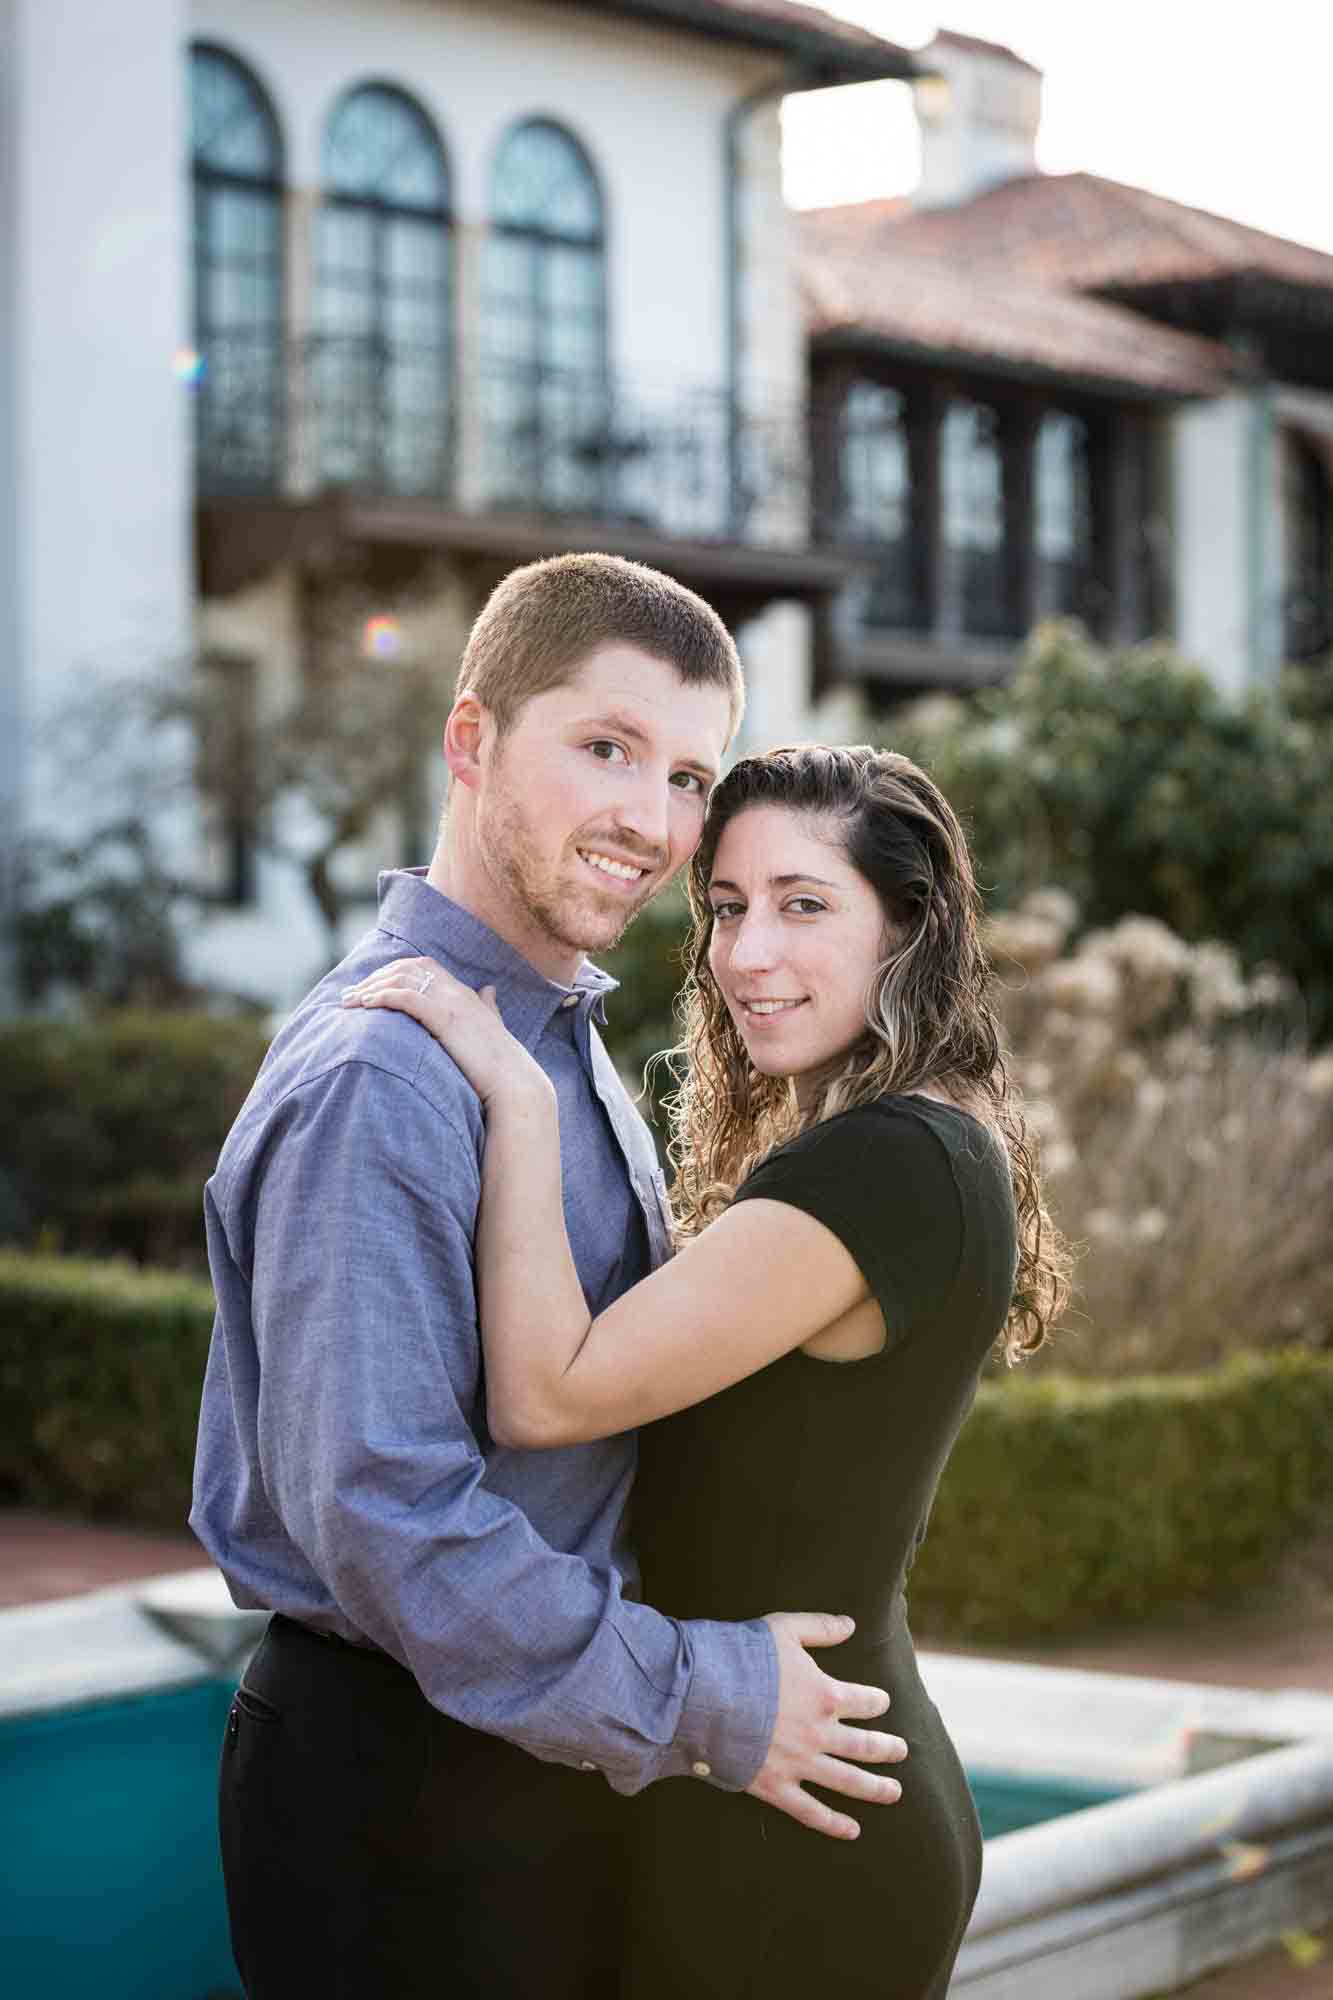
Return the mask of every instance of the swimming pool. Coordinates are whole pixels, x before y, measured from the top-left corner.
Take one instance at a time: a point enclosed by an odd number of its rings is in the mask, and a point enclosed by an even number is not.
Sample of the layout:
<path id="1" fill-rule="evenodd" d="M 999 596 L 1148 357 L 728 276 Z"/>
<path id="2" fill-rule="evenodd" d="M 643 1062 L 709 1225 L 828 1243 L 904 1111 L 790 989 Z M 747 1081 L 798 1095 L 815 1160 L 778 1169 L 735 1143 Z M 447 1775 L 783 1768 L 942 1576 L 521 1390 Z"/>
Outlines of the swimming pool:
<path id="1" fill-rule="evenodd" d="M 214 1814 L 218 1753 L 233 1683 L 217 1677 L 189 1686 L 0 1722 L 0 1849 L 7 1858 L 0 1898 L 0 1992 L 15 2000 L 196 2000 L 239 1991 L 229 1946 Z"/>
<path id="2" fill-rule="evenodd" d="M 1333 1912 L 1333 1702 L 1321 1697 L 1255 1695 L 922 1654 L 922 1671 L 968 1766 L 989 1846 L 981 1897 L 953 1986 L 963 2000 L 1126 2000 L 1182 1983 L 1184 1974 Z M 0 1982 L 6 2000 L 231 2000 L 239 1993 L 228 1945 L 214 1815 L 217 1756 L 238 1667 L 264 1620 L 232 1608 L 216 1573 L 205 1571 L 0 1614 Z"/>
<path id="3" fill-rule="evenodd" d="M 234 1678 L 217 1675 L 194 1684 L 0 1721 L 0 1850 L 10 1857 L 0 1901 L 0 1992 L 14 2000 L 213 2000 L 238 1991 L 228 1943 L 214 1816 L 217 1758 Z M 1101 1802 L 1114 1794 L 1104 1787 L 985 1771 L 972 1782 L 987 1837 Z"/>

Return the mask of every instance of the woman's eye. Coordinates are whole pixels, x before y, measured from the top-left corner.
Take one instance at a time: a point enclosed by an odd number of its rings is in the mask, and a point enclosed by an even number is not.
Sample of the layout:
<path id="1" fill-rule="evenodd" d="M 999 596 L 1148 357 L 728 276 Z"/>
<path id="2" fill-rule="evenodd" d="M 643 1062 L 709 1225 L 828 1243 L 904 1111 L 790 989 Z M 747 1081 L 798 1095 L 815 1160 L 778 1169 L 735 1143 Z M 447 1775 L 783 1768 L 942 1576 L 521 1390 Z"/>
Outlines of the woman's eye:
<path id="1" fill-rule="evenodd" d="M 623 746 L 611 740 L 601 739 L 592 742 L 587 746 L 593 755 L 601 761 L 612 762 L 622 758 L 627 759 L 627 754 Z"/>
<path id="2" fill-rule="evenodd" d="M 809 896 L 800 896 L 792 899 L 786 907 L 800 915 L 810 915 L 817 914 L 823 911 L 825 907 L 820 900 Z"/>
<path id="3" fill-rule="evenodd" d="M 739 903 L 732 902 L 712 905 L 712 913 L 715 921 L 725 921 L 739 913 L 742 907 Z"/>

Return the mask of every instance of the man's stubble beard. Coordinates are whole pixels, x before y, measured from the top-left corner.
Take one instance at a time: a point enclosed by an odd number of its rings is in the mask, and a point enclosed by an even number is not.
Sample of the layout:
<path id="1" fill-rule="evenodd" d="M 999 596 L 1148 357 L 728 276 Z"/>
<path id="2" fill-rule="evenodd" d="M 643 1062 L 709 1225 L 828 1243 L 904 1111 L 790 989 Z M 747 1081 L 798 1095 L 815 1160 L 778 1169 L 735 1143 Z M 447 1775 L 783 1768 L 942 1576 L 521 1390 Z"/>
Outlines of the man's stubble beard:
<path id="1" fill-rule="evenodd" d="M 545 937 L 562 949 L 584 953 L 612 950 L 662 883 L 624 910 L 610 909 L 593 901 L 597 891 L 590 882 L 586 912 L 579 909 L 580 897 L 555 881 L 543 882 L 543 864 L 521 807 L 506 779 L 496 783 L 495 773 L 484 819 L 478 823 L 479 844 L 487 869 L 513 903 Z M 574 853 L 574 866 L 582 865 Z"/>

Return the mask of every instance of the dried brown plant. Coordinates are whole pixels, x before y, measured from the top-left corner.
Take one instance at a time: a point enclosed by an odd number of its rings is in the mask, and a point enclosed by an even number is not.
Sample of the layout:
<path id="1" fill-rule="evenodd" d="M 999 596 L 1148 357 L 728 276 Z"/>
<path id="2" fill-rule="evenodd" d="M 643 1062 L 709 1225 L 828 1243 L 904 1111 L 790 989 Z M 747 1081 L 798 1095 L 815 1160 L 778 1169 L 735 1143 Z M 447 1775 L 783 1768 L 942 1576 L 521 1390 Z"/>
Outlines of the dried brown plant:
<path id="1" fill-rule="evenodd" d="M 1301 1039 L 1291 988 L 1276 971 L 1263 968 L 1246 979 L 1229 949 L 1214 942 L 1189 946 L 1154 919 L 1133 916 L 1066 949 L 1078 916 L 1066 897 L 1042 891 L 990 922 L 989 943 L 1030 1126 L 1038 1135 L 1052 1213 L 1076 1246 L 1075 1299 L 1049 1357 L 1050 1365 L 1092 1373 L 1203 1368 L 1240 1348 L 1333 1344 L 1333 1055 L 1310 1056 Z"/>

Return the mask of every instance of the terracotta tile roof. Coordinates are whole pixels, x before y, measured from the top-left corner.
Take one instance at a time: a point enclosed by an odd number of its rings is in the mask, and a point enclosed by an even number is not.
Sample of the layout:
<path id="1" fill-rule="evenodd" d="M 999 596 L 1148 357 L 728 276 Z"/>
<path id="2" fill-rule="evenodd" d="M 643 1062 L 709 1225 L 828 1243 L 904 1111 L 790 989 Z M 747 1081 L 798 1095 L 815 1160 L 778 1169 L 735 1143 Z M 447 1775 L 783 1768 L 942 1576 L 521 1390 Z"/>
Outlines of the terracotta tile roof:
<path id="1" fill-rule="evenodd" d="M 1195 282 L 1254 273 L 1300 285 L 1333 290 L 1333 256 L 1149 192 L 1084 172 L 1058 176 L 1032 175 L 1011 180 L 955 207 L 915 212 L 897 219 L 897 246 L 969 262 L 980 258 L 1031 278 L 1079 290 L 1126 290 L 1169 282 Z"/>
<path id="2" fill-rule="evenodd" d="M 1253 275 L 1333 294 L 1333 256 L 1135 188 L 1085 173 L 1020 176 L 955 206 L 917 211 L 903 198 L 807 212 L 797 220 L 811 333 L 863 330 L 872 340 L 1166 394 L 1218 394 L 1237 364 L 1219 343 L 1164 327 L 1114 302 L 1157 285 L 1197 283 Z"/>
<path id="3" fill-rule="evenodd" d="M 908 49 L 801 0 L 599 0 L 604 11 L 654 19 L 759 46 L 786 49 L 815 66 L 824 82 L 868 80 L 879 78 L 907 79 L 918 73 L 920 65 Z"/>
<path id="4" fill-rule="evenodd" d="M 795 219 L 802 247 L 801 276 L 808 331 L 813 335 L 853 334 L 902 354 L 938 359 L 953 357 L 979 367 L 1041 375 L 1067 383 L 1161 396 L 1201 396 L 1221 393 L 1228 384 L 1232 360 L 1217 342 L 1156 325 L 1130 309 L 1012 275 L 997 265 L 899 248 L 896 227 L 857 228 L 854 209 L 813 211 Z"/>

